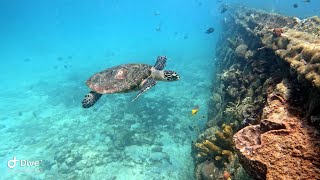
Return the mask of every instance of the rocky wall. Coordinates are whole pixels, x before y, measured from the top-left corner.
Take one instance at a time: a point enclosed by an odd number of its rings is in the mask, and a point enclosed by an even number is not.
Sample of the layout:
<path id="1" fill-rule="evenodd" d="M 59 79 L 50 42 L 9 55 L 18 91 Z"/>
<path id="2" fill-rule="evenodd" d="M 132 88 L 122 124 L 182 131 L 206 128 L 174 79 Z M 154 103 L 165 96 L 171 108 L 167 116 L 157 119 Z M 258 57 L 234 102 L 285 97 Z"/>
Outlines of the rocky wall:
<path id="1" fill-rule="evenodd" d="M 217 74 L 213 81 L 212 96 L 209 111 L 209 118 L 206 129 L 199 136 L 193 144 L 193 155 L 196 162 L 196 179 L 309 179 L 320 179 L 320 136 L 319 132 L 320 126 L 320 17 L 313 17 L 303 20 L 293 17 L 288 17 L 243 7 L 229 8 L 229 13 L 222 22 L 223 31 L 218 43 L 215 64 Z"/>

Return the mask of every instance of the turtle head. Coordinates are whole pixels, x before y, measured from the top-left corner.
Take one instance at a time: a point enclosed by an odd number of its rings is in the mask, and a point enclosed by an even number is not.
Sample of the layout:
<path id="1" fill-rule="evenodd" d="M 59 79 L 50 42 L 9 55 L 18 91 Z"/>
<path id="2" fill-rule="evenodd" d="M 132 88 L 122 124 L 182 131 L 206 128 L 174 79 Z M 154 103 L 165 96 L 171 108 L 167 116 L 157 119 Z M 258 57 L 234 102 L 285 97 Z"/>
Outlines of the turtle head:
<path id="1" fill-rule="evenodd" d="M 164 80 L 171 81 L 176 81 L 180 79 L 179 75 L 174 71 L 168 70 L 164 70 L 163 73 Z"/>

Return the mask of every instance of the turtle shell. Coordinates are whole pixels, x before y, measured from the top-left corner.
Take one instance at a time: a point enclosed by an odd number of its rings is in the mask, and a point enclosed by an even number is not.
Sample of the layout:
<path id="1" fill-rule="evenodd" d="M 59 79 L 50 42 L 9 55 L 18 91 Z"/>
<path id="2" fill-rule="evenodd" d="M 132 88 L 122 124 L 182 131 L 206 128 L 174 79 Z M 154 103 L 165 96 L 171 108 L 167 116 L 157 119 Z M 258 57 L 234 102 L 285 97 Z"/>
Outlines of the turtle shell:
<path id="1" fill-rule="evenodd" d="M 113 67 L 97 73 L 87 80 L 86 84 L 94 91 L 101 94 L 106 94 L 124 92 L 128 92 L 133 90 L 137 90 L 140 83 L 146 78 L 150 76 L 151 72 L 151 66 L 146 64 L 126 64 Z"/>

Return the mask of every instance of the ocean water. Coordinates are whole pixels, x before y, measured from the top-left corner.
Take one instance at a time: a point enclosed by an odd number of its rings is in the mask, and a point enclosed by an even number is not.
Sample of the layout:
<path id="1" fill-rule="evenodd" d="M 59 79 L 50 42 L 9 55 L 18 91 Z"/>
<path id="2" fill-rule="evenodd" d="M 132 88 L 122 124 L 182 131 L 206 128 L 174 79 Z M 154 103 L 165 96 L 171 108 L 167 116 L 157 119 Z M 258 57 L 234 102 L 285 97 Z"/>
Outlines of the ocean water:
<path id="1" fill-rule="evenodd" d="M 0 57 L 2 66 L 0 100 L 0 179 L 194 179 L 194 166 L 191 154 L 191 143 L 204 127 L 207 120 L 207 105 L 211 95 L 211 83 L 214 73 L 214 63 L 216 42 L 220 32 L 220 21 L 224 18 L 219 9 L 221 2 L 208 0 L 152 0 L 148 1 L 102 0 L 67 0 L 45 1 L 38 0 L 22 1 L 15 0 L 9 1 L 1 0 L 0 5 Z M 84 84 L 86 80 L 95 73 L 116 65 L 130 63 L 143 63 L 153 65 L 160 54 L 168 57 L 166 69 L 178 72 L 182 80 L 174 82 L 160 82 L 132 103 L 131 101 L 137 93 L 115 94 L 104 95 L 92 108 L 85 109 L 81 107 L 82 98 L 91 90 Z M 295 1 L 290 1 L 289 5 L 279 0 L 256 4 L 252 1 L 239 2 L 244 5 L 297 16 L 302 18 L 319 13 L 315 7 L 320 7 L 319 1 L 301 4 L 297 9 L 291 8 Z M 192 116 L 191 111 L 197 104 L 200 108 L 198 114 Z M 210 34 L 204 33 L 210 26 L 216 30 Z M 222 1 L 228 4 L 240 3 L 237 1 Z M 14 165 L 13 158 L 18 160 Z"/>

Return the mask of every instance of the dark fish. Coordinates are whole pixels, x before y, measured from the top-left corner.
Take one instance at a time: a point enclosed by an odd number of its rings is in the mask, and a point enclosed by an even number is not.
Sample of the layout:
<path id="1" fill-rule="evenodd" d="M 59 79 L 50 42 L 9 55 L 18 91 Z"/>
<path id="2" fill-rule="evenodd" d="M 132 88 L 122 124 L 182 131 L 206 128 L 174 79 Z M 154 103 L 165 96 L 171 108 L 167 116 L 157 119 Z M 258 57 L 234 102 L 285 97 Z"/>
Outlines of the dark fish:
<path id="1" fill-rule="evenodd" d="M 18 112 L 18 115 L 21 116 L 22 116 L 22 112 Z"/>
<path id="2" fill-rule="evenodd" d="M 312 2 L 309 0 L 305 0 L 302 2 Z"/>
<path id="3" fill-rule="evenodd" d="M 293 4 L 294 9 L 295 8 L 298 8 L 298 4 Z"/>
<path id="4" fill-rule="evenodd" d="M 221 15 L 222 14 L 226 12 L 228 10 L 226 6 L 222 6 L 220 10 Z"/>
<path id="5" fill-rule="evenodd" d="M 210 34 L 214 32 L 215 30 L 215 29 L 211 27 L 207 29 L 205 33 Z"/>
<path id="6" fill-rule="evenodd" d="M 23 62 L 28 62 L 32 59 L 29 58 L 27 58 L 23 60 L 25 61 Z"/>
<path id="7" fill-rule="evenodd" d="M 159 16 L 160 14 L 160 12 L 159 11 L 155 11 L 154 14 L 154 16 Z"/>
<path id="8" fill-rule="evenodd" d="M 194 131 L 194 128 L 192 126 L 188 126 L 188 127 L 190 131 Z"/>
<path id="9" fill-rule="evenodd" d="M 184 39 L 188 39 L 188 34 L 185 34 L 183 38 Z"/>
<path id="10" fill-rule="evenodd" d="M 65 67 L 63 68 L 68 69 L 68 66 L 66 65 L 63 66 Z"/>

